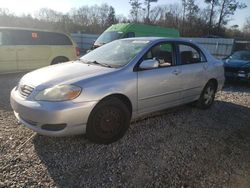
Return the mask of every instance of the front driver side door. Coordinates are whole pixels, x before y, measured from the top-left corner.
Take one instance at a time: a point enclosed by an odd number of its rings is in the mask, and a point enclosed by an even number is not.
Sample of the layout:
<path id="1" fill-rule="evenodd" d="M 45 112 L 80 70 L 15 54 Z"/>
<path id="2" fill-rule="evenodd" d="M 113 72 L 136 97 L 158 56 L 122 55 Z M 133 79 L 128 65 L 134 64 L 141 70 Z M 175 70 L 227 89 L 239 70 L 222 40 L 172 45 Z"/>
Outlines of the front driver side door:
<path id="1" fill-rule="evenodd" d="M 174 45 L 170 43 L 164 42 L 166 43 L 160 43 L 152 47 L 144 56 L 142 60 L 151 59 L 157 59 L 159 62 L 159 67 L 153 69 L 147 70 L 138 70 L 138 114 L 144 114 L 163 109 L 172 106 L 178 105 L 180 100 L 181 94 L 181 72 L 180 66 L 176 66 L 175 61 L 176 63 Z"/>

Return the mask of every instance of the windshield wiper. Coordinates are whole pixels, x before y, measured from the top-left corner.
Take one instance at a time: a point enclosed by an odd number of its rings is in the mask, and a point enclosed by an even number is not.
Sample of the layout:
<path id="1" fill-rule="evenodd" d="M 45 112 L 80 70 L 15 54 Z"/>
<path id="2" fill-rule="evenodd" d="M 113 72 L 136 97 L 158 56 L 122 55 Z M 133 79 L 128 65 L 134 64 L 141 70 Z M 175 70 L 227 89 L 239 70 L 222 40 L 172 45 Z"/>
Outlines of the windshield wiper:
<path id="1" fill-rule="evenodd" d="M 84 63 L 89 64 L 93 64 L 102 66 L 112 68 L 114 68 L 114 66 L 104 63 L 100 63 L 96 61 L 85 61 L 79 58 L 78 60 Z"/>

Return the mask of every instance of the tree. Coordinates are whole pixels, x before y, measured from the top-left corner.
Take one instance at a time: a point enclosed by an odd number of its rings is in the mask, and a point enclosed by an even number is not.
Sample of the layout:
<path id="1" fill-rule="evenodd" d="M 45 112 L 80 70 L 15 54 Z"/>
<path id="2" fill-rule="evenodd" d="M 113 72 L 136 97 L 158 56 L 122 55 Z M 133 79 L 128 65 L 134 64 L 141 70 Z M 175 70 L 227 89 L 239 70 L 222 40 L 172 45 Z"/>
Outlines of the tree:
<path id="1" fill-rule="evenodd" d="M 38 18 L 45 21 L 50 22 L 59 22 L 62 18 L 63 14 L 54 10 L 47 8 L 42 8 L 38 11 L 37 16 Z"/>
<path id="2" fill-rule="evenodd" d="M 150 23 L 150 10 L 151 4 L 152 2 L 156 2 L 159 0 L 145 0 L 145 2 L 144 2 L 146 6 L 147 14 L 145 22 L 148 23 Z"/>
<path id="3" fill-rule="evenodd" d="M 186 5 L 186 7 L 187 15 L 186 15 L 189 21 L 193 19 L 197 14 L 199 11 L 199 7 L 196 5 L 195 0 L 187 0 Z"/>
<path id="4" fill-rule="evenodd" d="M 130 14 L 134 23 L 135 21 L 136 23 L 138 22 L 138 18 L 139 12 L 141 8 L 141 2 L 140 4 L 139 0 L 130 0 L 129 2 L 131 6 Z"/>
<path id="5" fill-rule="evenodd" d="M 108 18 L 107 19 L 107 24 L 106 22 L 107 26 L 107 27 L 117 22 L 116 19 L 115 13 L 115 9 L 111 6 L 109 8 Z"/>
<path id="6" fill-rule="evenodd" d="M 230 19 L 233 14 L 234 16 L 235 11 L 238 9 L 242 9 L 247 7 L 245 3 L 241 3 L 237 0 L 221 0 L 219 1 L 220 11 L 218 25 L 218 31 L 220 30 L 222 25 L 226 25 Z"/>
<path id="7" fill-rule="evenodd" d="M 188 28 L 189 31 L 191 27 L 190 27 L 193 23 L 195 19 L 197 14 L 199 11 L 199 7 L 196 5 L 195 0 L 182 0 L 183 13 L 182 18 L 182 34 L 184 34 Z M 184 26 L 187 24 L 190 26 L 188 27 Z"/>
<path id="8" fill-rule="evenodd" d="M 5 8 L 0 8 L 0 15 L 2 16 L 6 16 L 10 15 L 10 13 L 9 9 Z"/>
<path id="9" fill-rule="evenodd" d="M 212 33 L 211 32 L 211 30 L 213 26 L 213 19 L 215 14 L 215 10 L 216 6 L 220 5 L 219 4 L 219 0 L 205 0 L 205 3 L 207 3 L 211 5 L 210 12 L 209 21 L 209 25 L 208 34 Z"/>
<path id="10" fill-rule="evenodd" d="M 250 33 L 250 16 L 248 17 L 247 17 L 244 25 L 243 30 L 244 31 L 248 33 Z"/>

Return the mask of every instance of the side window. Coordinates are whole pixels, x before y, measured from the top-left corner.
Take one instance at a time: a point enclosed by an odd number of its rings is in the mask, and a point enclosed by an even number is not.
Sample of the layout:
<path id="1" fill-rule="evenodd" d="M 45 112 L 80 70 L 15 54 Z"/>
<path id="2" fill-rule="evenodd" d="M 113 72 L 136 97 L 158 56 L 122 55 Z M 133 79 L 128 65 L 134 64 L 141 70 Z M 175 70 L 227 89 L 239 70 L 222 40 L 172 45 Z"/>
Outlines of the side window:
<path id="1" fill-rule="evenodd" d="M 153 47 L 145 54 L 143 58 L 144 60 L 151 59 L 155 59 L 159 61 L 159 66 L 162 67 L 172 66 L 173 64 L 173 45 L 169 43 L 161 43 Z"/>
<path id="2" fill-rule="evenodd" d="M 184 44 L 179 44 L 179 49 L 181 64 L 183 65 L 197 63 L 201 63 L 206 61 L 205 57 L 204 56 L 200 50 L 191 46 L 192 45 Z"/>
<path id="3" fill-rule="evenodd" d="M 42 32 L 41 33 L 41 39 L 40 39 L 42 44 L 47 45 L 72 45 L 72 42 L 71 41 L 66 35 L 58 33 Z"/>
<path id="4" fill-rule="evenodd" d="M 2 38 L 2 32 L 0 30 L 0 46 L 3 45 Z"/>
<path id="5" fill-rule="evenodd" d="M 11 30 L 6 30 L 2 31 L 2 45 L 14 45 L 16 44 L 12 41 L 14 41 L 13 36 L 13 31 Z"/>
<path id="6" fill-rule="evenodd" d="M 125 34 L 123 38 L 131 38 L 135 37 L 135 33 L 133 32 L 129 32 Z"/>
<path id="7" fill-rule="evenodd" d="M 12 30 L 14 31 L 10 31 L 11 35 L 11 38 L 12 42 L 11 40 L 12 45 L 36 45 L 36 41 L 37 39 L 32 37 L 32 31 L 18 30 Z"/>

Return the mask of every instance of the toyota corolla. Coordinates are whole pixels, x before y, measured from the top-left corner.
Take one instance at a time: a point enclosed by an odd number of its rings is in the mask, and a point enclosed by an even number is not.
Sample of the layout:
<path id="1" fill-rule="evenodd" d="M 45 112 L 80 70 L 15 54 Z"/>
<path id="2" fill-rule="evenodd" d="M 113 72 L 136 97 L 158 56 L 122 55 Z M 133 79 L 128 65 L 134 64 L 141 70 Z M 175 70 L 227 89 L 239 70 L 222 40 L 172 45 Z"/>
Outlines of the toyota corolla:
<path id="1" fill-rule="evenodd" d="M 49 66 L 29 73 L 23 76 L 19 83 L 11 92 L 11 105 L 18 120 L 27 127 L 40 134 L 51 136 L 65 136 L 85 133 L 91 141 L 101 143 L 110 143 L 119 139 L 124 135 L 130 124 L 131 119 L 160 110 L 188 103 L 195 102 L 197 106 L 203 109 L 209 108 L 213 103 L 217 91 L 221 89 L 224 83 L 224 72 L 223 63 L 215 59 L 204 49 L 195 43 L 181 39 L 157 38 L 131 38 L 114 41 L 94 50 L 75 61 Z"/>

